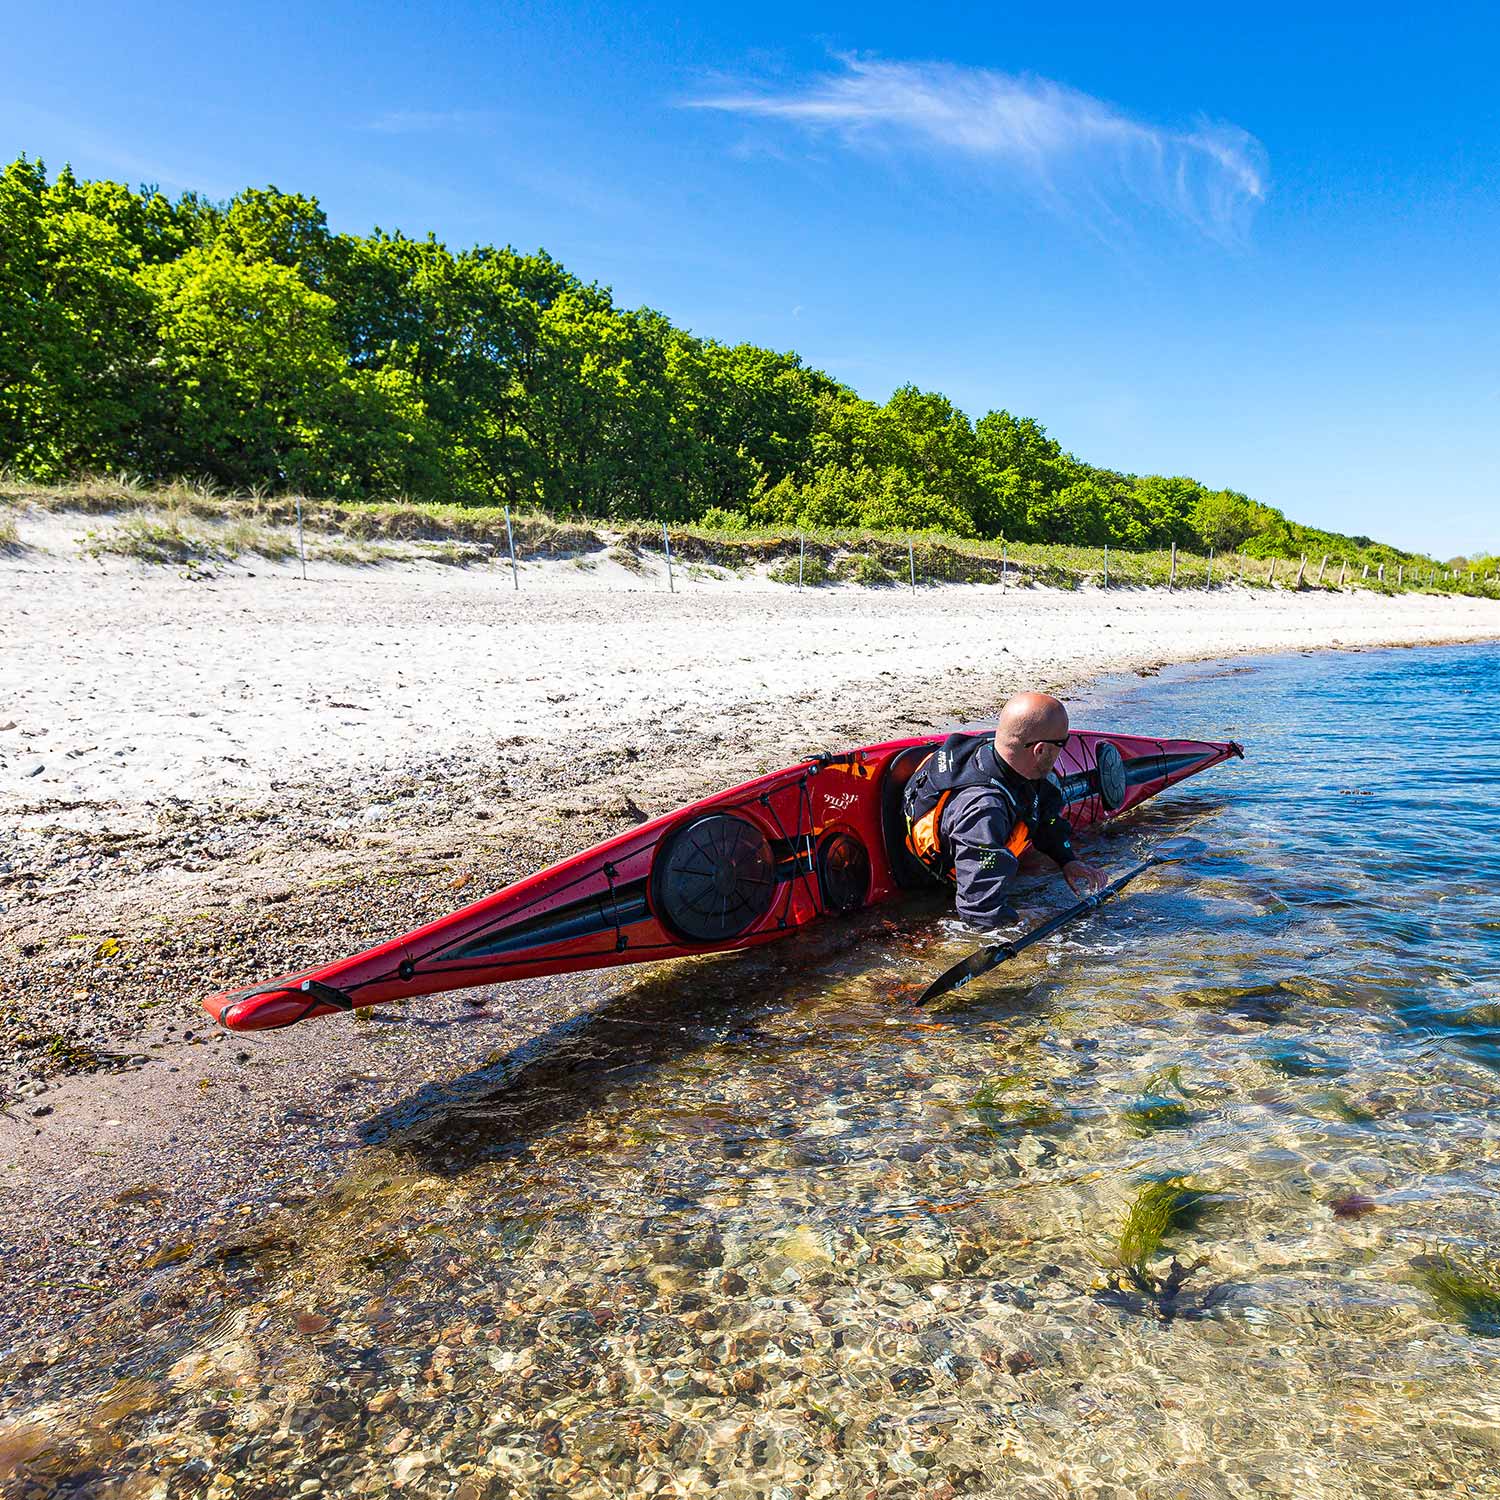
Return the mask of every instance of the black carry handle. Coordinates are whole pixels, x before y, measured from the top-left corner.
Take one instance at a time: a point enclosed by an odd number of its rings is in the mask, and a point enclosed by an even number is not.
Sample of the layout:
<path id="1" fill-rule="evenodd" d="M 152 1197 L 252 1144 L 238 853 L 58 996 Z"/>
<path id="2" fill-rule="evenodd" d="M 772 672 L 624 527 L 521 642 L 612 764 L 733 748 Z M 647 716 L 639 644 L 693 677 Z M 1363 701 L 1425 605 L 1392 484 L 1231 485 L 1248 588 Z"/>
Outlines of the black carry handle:
<path id="1" fill-rule="evenodd" d="M 960 988 L 1018 954 L 1026 948 L 1049 936 L 1076 918 L 1094 911 L 1149 868 L 1187 858 L 1204 846 L 1197 840 L 1181 839 L 1160 846 L 1143 861 L 1099 890 L 1012 941 L 981 948 L 948 970 L 930 985 L 914 1003 L 919 1007 Z"/>

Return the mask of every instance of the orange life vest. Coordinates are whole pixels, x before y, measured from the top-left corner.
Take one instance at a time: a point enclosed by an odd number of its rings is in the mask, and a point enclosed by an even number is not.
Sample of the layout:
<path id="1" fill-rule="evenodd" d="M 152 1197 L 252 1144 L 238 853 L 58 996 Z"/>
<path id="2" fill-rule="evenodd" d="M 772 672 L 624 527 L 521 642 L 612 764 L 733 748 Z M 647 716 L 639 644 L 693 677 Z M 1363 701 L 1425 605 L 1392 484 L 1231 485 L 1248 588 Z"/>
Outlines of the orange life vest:
<path id="1" fill-rule="evenodd" d="M 1032 831 L 1016 804 L 1016 798 L 995 769 L 985 764 L 985 760 L 994 761 L 991 734 L 953 734 L 921 763 L 906 786 L 903 803 L 907 822 L 906 844 L 911 853 L 941 879 L 951 883 L 955 877 L 953 856 L 941 837 L 941 817 L 948 802 L 957 791 L 967 787 L 991 787 L 1002 795 L 1017 814 L 1005 848 L 1018 859 L 1032 843 Z M 991 755 L 983 756 L 988 746 Z"/>

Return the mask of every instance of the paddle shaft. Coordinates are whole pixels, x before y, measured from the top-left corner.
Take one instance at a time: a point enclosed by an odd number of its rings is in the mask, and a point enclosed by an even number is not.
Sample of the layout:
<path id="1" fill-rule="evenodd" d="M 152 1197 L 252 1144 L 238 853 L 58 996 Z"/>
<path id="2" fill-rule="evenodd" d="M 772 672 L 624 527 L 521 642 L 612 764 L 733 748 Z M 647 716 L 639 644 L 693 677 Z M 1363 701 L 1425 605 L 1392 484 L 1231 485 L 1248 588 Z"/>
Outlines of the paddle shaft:
<path id="1" fill-rule="evenodd" d="M 939 977 L 915 1002 L 918 1007 L 959 988 L 1017 955 L 1026 948 L 1052 934 L 1076 918 L 1094 911 L 1147 869 L 1170 860 L 1170 856 L 1153 855 L 1117 878 L 1101 889 L 1035 927 L 1018 939 L 980 949 Z"/>

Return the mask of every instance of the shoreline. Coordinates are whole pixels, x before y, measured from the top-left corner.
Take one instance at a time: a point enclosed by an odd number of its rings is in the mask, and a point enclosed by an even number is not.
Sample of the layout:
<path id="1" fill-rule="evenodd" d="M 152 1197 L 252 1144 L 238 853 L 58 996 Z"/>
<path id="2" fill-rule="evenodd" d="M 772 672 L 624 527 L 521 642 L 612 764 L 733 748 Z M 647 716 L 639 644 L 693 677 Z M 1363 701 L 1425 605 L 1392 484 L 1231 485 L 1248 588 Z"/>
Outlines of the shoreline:
<path id="1" fill-rule="evenodd" d="M 1194 599 L 1017 591 L 997 604 L 994 589 L 959 585 L 923 599 L 700 590 L 673 603 L 656 594 L 535 589 L 478 633 L 494 674 L 516 685 L 529 674 L 525 649 L 562 624 L 571 636 L 552 656 L 551 704 L 479 709 L 468 738 L 424 740 L 409 708 L 419 657 L 403 653 L 371 666 L 364 631 L 392 632 L 404 646 L 447 633 L 474 588 L 413 571 L 314 592 L 271 578 L 213 585 L 110 572 L 7 605 L 23 654 L 84 634 L 80 669 L 47 688 L 51 703 L 101 704 L 75 738 L 107 740 L 119 727 L 170 752 L 186 679 L 167 670 L 174 661 L 239 681 L 250 658 L 298 629 L 322 633 L 333 675 L 326 709 L 293 698 L 279 721 L 253 726 L 262 703 L 221 699 L 223 725 L 240 750 L 195 796 L 173 797 L 154 768 L 99 762 L 55 801 L 84 804 L 4 817 L 0 858 L 45 863 L 46 883 L 1 886 L 8 1066 L 0 1078 L 0 1201 L 13 1226 L 0 1349 L 54 1333 L 191 1254 L 202 1241 L 318 1190 L 369 1143 L 369 1121 L 600 1004 L 649 969 L 518 982 L 488 1001 L 471 992 L 247 1039 L 214 1030 L 196 1003 L 209 990 L 268 977 L 394 935 L 671 807 L 830 745 L 868 743 L 983 716 L 1014 687 L 1033 684 L 1075 695 L 1112 674 L 1152 675 L 1163 667 L 1307 651 L 1469 643 L 1500 638 L 1500 610 L 1487 601 L 1265 597 Z M 325 721 L 358 685 L 421 743 L 381 765 L 360 764 L 364 729 L 327 743 L 324 773 L 270 770 L 290 760 L 299 729 Z M 794 673 L 768 688 L 780 650 L 799 634 L 817 642 L 820 685 Z M 224 641 L 214 663 L 207 641 L 229 607 L 253 614 L 247 641 Z M 41 724 L 36 704 L 9 683 L 0 723 Z M 602 687 L 638 679 L 599 725 Z M 125 640 L 151 646 L 121 681 Z M 18 1050 L 15 1021 L 54 1040 Z M 107 638 L 120 617 L 135 619 L 142 634 Z M 8 774 L 16 735 L 3 732 Z"/>

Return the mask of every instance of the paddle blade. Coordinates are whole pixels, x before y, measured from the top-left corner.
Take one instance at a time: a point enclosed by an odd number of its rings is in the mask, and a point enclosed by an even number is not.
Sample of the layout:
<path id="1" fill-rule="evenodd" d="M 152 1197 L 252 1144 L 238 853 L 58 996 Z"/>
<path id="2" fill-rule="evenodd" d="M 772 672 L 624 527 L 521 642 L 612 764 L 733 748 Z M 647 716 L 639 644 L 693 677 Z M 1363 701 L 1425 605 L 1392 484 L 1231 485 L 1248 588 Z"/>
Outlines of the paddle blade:
<path id="1" fill-rule="evenodd" d="M 1013 956 L 1014 951 L 1008 943 L 979 949 L 946 971 L 923 991 L 914 1003 L 917 1007 L 925 1006 L 933 1000 L 964 986 L 972 980 L 989 971 L 1006 958 Z"/>

